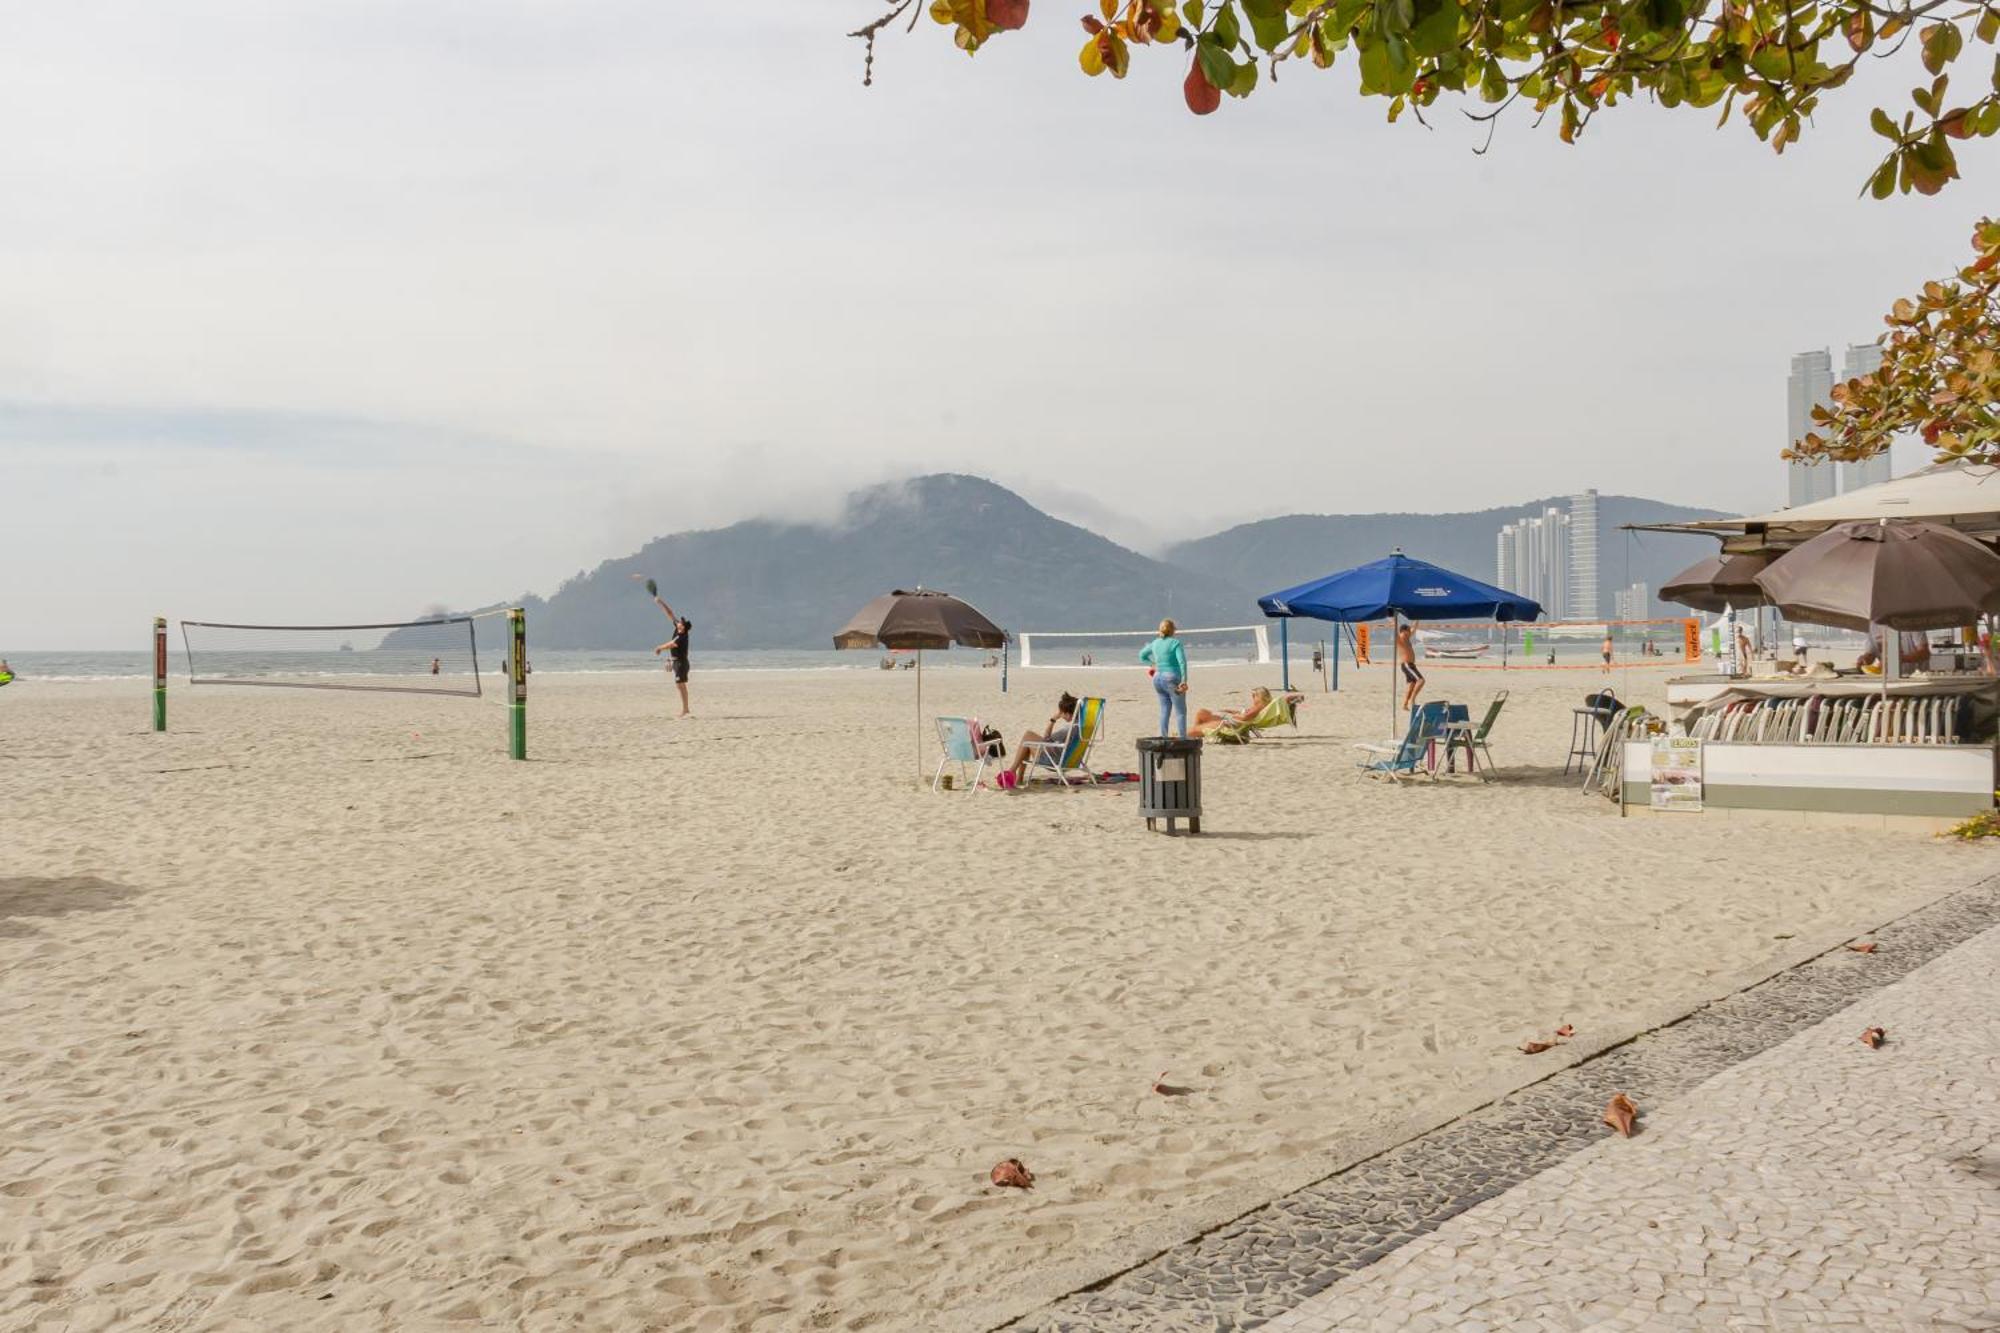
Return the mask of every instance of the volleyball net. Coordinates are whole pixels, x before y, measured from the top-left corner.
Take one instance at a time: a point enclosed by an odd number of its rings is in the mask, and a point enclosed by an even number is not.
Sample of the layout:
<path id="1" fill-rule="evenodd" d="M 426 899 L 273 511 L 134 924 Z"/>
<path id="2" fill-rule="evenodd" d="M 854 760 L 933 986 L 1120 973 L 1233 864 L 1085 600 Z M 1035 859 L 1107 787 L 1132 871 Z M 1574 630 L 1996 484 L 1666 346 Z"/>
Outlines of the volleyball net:
<path id="1" fill-rule="evenodd" d="M 1706 643 L 1700 622 L 1692 618 L 1499 623 L 1493 622 L 1419 622 L 1413 626 L 1419 660 L 1425 669 L 1577 670 L 1604 667 L 1605 640 L 1610 640 L 1611 665 L 1620 667 L 1683 664 L 1700 661 Z M 1394 661 L 1394 639 L 1389 621 L 1352 625 L 1354 658 L 1364 664 Z"/>
<path id="2" fill-rule="evenodd" d="M 1156 629 L 1097 631 L 1033 631 L 1016 634 L 1020 668 L 1095 666 L 1139 668 L 1138 650 L 1158 635 Z M 1269 665 L 1273 660 L 1269 622 L 1264 624 L 1230 627 L 1178 628 L 1176 632 L 1191 663 L 1229 664 L 1246 663 Z"/>
<path id="3" fill-rule="evenodd" d="M 305 626 L 250 625 L 182 620 L 180 624 L 191 685 L 230 685 L 397 692 L 476 697 L 482 693 L 473 616 L 452 616 L 409 622 L 363 625 Z"/>

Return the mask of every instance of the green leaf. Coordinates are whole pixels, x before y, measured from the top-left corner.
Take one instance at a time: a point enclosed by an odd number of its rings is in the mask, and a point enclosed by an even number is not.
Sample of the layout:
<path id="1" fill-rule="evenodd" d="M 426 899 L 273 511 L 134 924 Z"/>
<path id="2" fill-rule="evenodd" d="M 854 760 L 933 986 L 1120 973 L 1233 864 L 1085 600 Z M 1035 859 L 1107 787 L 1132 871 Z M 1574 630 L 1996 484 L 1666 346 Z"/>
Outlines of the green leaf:
<path id="1" fill-rule="evenodd" d="M 1234 82 L 1236 65 L 1227 52 L 1209 33 L 1198 42 L 1196 49 L 1197 58 L 1204 77 L 1215 89 L 1228 90 Z"/>
<path id="2" fill-rule="evenodd" d="M 1409 31 L 1410 44 L 1420 56 L 1437 56 L 1458 44 L 1461 13 L 1457 0 L 1414 0 L 1414 22 Z"/>
<path id="3" fill-rule="evenodd" d="M 1360 61 L 1363 90 L 1368 93 L 1391 95 L 1408 94 L 1414 83 L 1416 64 L 1410 57 L 1407 45 L 1397 38 L 1390 37 L 1371 40 L 1361 50 Z"/>
<path id="4" fill-rule="evenodd" d="M 1203 0 L 1185 0 L 1181 8 L 1182 15 L 1188 27 L 1199 30 L 1204 16 L 1204 5 Z"/>
<path id="5" fill-rule="evenodd" d="M 1231 82 L 1225 89 L 1230 95 L 1240 98 L 1249 96 L 1254 90 L 1258 81 L 1259 67 L 1255 61 L 1245 61 L 1237 65 Z"/>
<path id="6" fill-rule="evenodd" d="M 1871 126 L 1877 134 L 1892 140 L 1900 140 L 1901 134 L 1886 111 L 1878 107 L 1871 112 L 1870 121 Z"/>
<path id="7" fill-rule="evenodd" d="M 1226 2 L 1218 9 L 1211 31 L 1226 50 L 1235 50 L 1241 39 L 1240 25 L 1233 3 Z M 1218 87 L 1228 87 L 1225 83 Z"/>
<path id="8" fill-rule="evenodd" d="M 1922 46 L 1922 58 L 1926 69 L 1934 75 L 1940 73 L 1944 66 L 1956 58 L 1963 48 L 1963 38 L 1955 23 L 1941 22 L 1925 30 Z"/>
<path id="9" fill-rule="evenodd" d="M 1243 0 L 1243 8 L 1249 19 L 1253 37 L 1259 47 L 1267 51 L 1275 50 L 1285 39 L 1291 27 L 1286 0 Z"/>
<path id="10" fill-rule="evenodd" d="M 1873 198 L 1879 200 L 1888 198 L 1895 190 L 1897 178 L 1897 160 L 1892 156 L 1883 163 L 1875 173 L 1870 183 L 1869 190 Z"/>

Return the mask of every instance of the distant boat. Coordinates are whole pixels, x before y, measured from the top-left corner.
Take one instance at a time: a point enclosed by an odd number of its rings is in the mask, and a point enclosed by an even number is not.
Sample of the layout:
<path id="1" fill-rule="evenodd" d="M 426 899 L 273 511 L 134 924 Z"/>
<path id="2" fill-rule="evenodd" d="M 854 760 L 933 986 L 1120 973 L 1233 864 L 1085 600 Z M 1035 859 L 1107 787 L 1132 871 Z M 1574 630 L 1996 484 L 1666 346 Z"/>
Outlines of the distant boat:
<path id="1" fill-rule="evenodd" d="M 1424 645 L 1423 656 L 1427 658 L 1468 659 L 1483 656 L 1489 651 L 1489 645 L 1444 645 L 1440 646 Z"/>
<path id="2" fill-rule="evenodd" d="M 340 645 L 338 651 L 345 653 L 351 653 L 355 651 L 353 645 L 349 642 L 343 641 Z"/>

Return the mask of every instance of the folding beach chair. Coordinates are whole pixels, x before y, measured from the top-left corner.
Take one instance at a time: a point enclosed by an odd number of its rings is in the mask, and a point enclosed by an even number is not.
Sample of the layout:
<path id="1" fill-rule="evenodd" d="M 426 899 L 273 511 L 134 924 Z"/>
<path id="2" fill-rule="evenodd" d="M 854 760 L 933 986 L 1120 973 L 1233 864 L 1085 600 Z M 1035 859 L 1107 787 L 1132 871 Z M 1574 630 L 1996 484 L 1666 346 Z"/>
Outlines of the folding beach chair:
<path id="1" fill-rule="evenodd" d="M 1400 743 L 1388 744 L 1357 743 L 1357 748 L 1378 756 L 1375 760 L 1363 760 L 1358 767 L 1371 776 L 1385 776 L 1396 781 L 1421 774 L 1435 779 L 1435 766 L 1426 767 L 1425 762 L 1433 743 L 1441 737 L 1450 706 L 1446 701 L 1423 703 L 1411 713 L 1408 731 Z"/>
<path id="2" fill-rule="evenodd" d="M 1297 726 L 1296 707 L 1290 694 L 1273 694 L 1266 704 L 1248 719 L 1212 725 L 1207 737 L 1226 744 L 1248 743 L 1257 732 L 1285 725 Z"/>
<path id="3" fill-rule="evenodd" d="M 1100 697 L 1079 698 L 1067 740 L 1059 743 L 1041 742 L 1028 744 L 1030 764 L 1027 777 L 1039 772 L 1050 773 L 1065 786 L 1073 785 L 1073 780 L 1093 785 L 1099 780 L 1088 765 L 1088 758 L 1102 732 L 1105 701 Z"/>
<path id="4" fill-rule="evenodd" d="M 1463 747 L 1468 753 L 1469 764 L 1478 755 L 1483 755 L 1486 769 L 1492 769 L 1493 763 L 1487 738 L 1509 695 L 1509 691 L 1501 690 L 1496 693 L 1483 717 L 1475 726 L 1468 720 L 1452 720 L 1448 727 L 1451 732 L 1450 742 L 1453 747 Z"/>
<path id="5" fill-rule="evenodd" d="M 974 720 L 962 717 L 941 717 L 935 719 L 938 739 L 944 753 L 934 774 L 932 791 L 938 791 L 946 765 L 957 763 L 960 783 L 964 783 L 968 792 L 978 790 L 988 764 L 993 758 L 979 741 Z M 966 782 L 967 765 L 974 765 L 971 780 Z"/>

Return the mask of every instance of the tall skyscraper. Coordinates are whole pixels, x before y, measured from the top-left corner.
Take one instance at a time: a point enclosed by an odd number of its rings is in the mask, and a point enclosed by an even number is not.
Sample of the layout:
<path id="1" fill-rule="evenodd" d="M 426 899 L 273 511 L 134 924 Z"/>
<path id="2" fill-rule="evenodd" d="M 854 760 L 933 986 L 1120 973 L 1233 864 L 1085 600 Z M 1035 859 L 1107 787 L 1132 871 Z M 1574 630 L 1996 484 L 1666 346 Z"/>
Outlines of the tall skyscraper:
<path id="1" fill-rule="evenodd" d="M 1844 462 L 1839 465 L 1842 492 L 1850 492 L 1865 486 L 1891 480 L 1890 457 L 1887 451 L 1861 462 Z M 1880 344 L 1849 345 L 1846 352 L 1842 380 L 1850 380 L 1874 373 L 1881 365 L 1883 353 Z"/>
<path id="2" fill-rule="evenodd" d="M 1814 429 L 1811 414 L 1813 406 L 1831 404 L 1832 372 L 1830 350 L 1818 350 L 1793 355 L 1787 386 L 1788 414 L 1787 444 L 1794 444 Z M 1788 505 L 1797 506 L 1832 497 L 1836 494 L 1836 469 L 1832 464 L 1794 461 L 1788 464 Z"/>
<path id="3" fill-rule="evenodd" d="M 1519 519 L 1502 527 L 1496 537 L 1496 582 L 1500 587 L 1536 599 L 1550 619 L 1594 619 L 1598 617 L 1597 578 L 1598 515 L 1595 489 L 1571 497 L 1569 508 L 1547 507 L 1540 515 Z"/>
<path id="4" fill-rule="evenodd" d="M 1631 621 L 1648 619 L 1651 607 L 1650 592 L 1648 585 L 1642 582 L 1636 582 L 1614 593 L 1613 619 Z"/>
<path id="5" fill-rule="evenodd" d="M 1599 528 L 1596 489 L 1590 489 L 1570 497 L 1569 528 L 1569 571 L 1565 617 L 1573 619 L 1596 619 L 1600 614 L 1598 583 Z"/>

